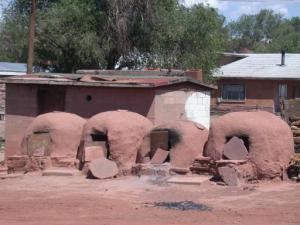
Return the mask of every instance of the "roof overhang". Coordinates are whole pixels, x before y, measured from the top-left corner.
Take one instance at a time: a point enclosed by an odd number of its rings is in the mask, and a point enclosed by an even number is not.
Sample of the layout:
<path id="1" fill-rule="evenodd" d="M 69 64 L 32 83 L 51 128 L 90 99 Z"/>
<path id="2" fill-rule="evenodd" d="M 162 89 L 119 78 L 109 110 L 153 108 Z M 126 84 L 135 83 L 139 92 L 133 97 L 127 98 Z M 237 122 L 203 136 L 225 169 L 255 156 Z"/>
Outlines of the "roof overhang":
<path id="1" fill-rule="evenodd" d="M 210 90 L 217 89 L 216 87 L 211 85 L 205 84 L 201 82 L 190 77 L 183 76 L 179 77 L 153 76 L 136 76 L 132 77 L 118 76 L 99 76 L 99 78 L 105 78 L 100 81 L 95 81 L 89 82 L 79 80 L 85 75 L 74 74 L 74 76 L 71 74 L 36 74 L 34 75 L 17 76 L 6 78 L 0 79 L 0 83 L 11 84 L 32 84 L 51 85 L 74 86 L 99 87 L 124 88 L 155 88 L 185 83 L 190 83 L 198 86 L 204 89 Z"/>

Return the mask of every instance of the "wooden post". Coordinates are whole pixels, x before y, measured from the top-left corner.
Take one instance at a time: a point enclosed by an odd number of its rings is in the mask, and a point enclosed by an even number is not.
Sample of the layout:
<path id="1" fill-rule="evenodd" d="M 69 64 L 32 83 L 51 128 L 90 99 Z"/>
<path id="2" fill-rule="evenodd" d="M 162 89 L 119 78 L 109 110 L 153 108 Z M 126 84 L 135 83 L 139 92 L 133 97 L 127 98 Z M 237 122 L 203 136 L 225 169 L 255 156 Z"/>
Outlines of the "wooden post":
<path id="1" fill-rule="evenodd" d="M 35 30 L 35 26 L 36 8 L 36 0 L 32 0 L 31 11 L 30 19 L 29 34 L 28 54 L 27 65 L 27 74 L 32 74 L 34 55 L 34 48 Z"/>

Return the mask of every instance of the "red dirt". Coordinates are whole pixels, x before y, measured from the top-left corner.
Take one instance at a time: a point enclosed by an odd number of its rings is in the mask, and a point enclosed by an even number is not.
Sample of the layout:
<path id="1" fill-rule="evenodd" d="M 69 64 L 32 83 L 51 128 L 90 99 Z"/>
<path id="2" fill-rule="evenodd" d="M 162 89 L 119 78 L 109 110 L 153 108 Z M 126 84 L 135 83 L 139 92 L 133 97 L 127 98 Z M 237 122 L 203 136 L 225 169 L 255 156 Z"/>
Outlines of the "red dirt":
<path id="1" fill-rule="evenodd" d="M 263 183 L 241 187 L 229 187 L 219 186 L 209 182 L 199 185 L 156 185 L 148 180 L 154 177 L 124 177 L 112 180 L 87 180 L 80 176 L 72 177 L 44 177 L 27 173 L 23 178 L 0 180 L 0 224 L 7 225 L 83 225 L 94 224 L 101 225 L 124 224 L 136 225 L 145 224 L 150 225 L 167 224 L 228 225 L 238 224 L 249 225 L 287 225 L 291 224 L 296 225 L 300 224 L 300 191 L 299 184 L 291 183 Z M 146 207 L 144 203 L 159 201 L 183 201 L 188 200 L 208 205 L 214 209 L 210 212 L 184 211 Z"/>

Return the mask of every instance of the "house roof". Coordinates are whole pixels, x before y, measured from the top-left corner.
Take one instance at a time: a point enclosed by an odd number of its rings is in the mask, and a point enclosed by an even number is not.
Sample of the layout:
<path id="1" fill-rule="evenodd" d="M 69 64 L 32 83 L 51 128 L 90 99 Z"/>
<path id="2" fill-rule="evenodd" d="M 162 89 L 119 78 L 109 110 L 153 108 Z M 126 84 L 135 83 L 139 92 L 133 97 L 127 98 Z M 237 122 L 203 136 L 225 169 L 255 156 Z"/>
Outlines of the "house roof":
<path id="1" fill-rule="evenodd" d="M 9 76 L 24 75 L 26 74 L 27 66 L 27 64 L 23 63 L 18 63 L 4 62 L 0 62 L 0 76 Z"/>
<path id="2" fill-rule="evenodd" d="M 149 88 L 167 86 L 183 83 L 190 83 L 209 90 L 216 89 L 216 87 L 209 85 L 203 83 L 190 77 L 184 76 L 166 76 L 148 75 L 136 75 L 118 75 L 98 75 L 76 74 L 58 74 L 40 73 L 38 74 L 21 76 L 11 77 L 5 79 L 1 79 L 0 83 L 10 83 L 33 84 L 62 85 L 77 86 L 91 86 L 114 87 L 119 87 L 142 88 Z"/>
<path id="3" fill-rule="evenodd" d="M 213 75 L 214 77 L 225 78 L 231 78 L 254 79 L 300 79 L 300 54 L 285 54 L 285 65 L 281 67 L 281 54 L 227 54 L 225 55 L 235 56 L 241 59 L 220 67 Z"/>

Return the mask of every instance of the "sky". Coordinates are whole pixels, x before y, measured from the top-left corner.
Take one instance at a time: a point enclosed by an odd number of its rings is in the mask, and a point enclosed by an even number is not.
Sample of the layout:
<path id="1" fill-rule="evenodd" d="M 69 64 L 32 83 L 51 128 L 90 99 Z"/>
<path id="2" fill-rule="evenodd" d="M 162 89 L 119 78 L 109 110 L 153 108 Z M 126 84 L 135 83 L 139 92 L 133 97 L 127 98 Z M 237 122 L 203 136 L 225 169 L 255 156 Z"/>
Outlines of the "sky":
<path id="1" fill-rule="evenodd" d="M 218 9 L 219 13 L 223 14 L 226 18 L 227 22 L 238 19 L 242 14 L 254 14 L 258 12 L 262 9 L 272 9 L 276 12 L 281 13 L 284 17 L 289 18 L 296 16 L 300 16 L 300 0 L 182 0 L 186 6 L 190 6 L 194 4 L 201 3 L 206 4 Z M 6 7 L 10 0 L 0 0 L 0 18 L 1 16 L 3 7 Z"/>
<path id="2" fill-rule="evenodd" d="M 238 19 L 242 14 L 254 14 L 258 12 L 262 9 L 271 9 L 278 13 L 281 13 L 284 17 L 289 18 L 296 16 L 300 16 L 300 0 L 230 0 L 190 0 L 185 0 L 185 5 L 190 6 L 197 3 L 201 3 L 210 5 L 210 6 L 218 9 L 219 13 L 223 14 L 226 18 L 227 22 Z"/>

